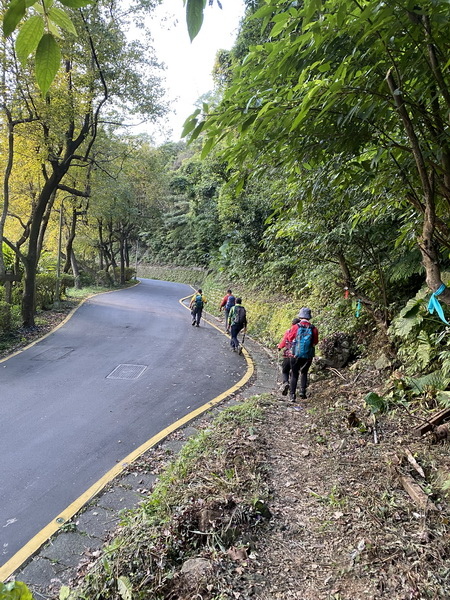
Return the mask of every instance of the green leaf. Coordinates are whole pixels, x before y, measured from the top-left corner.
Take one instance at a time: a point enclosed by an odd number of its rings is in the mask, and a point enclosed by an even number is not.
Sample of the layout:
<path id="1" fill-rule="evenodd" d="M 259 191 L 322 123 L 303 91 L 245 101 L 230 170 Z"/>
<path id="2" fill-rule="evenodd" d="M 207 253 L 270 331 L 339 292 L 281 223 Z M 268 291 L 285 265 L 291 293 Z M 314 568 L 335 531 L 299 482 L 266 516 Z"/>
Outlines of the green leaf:
<path id="1" fill-rule="evenodd" d="M 201 121 L 195 128 L 192 133 L 192 134 L 189 139 L 189 143 L 190 143 L 196 139 L 200 134 L 205 124 L 205 121 Z"/>
<path id="2" fill-rule="evenodd" d="M 26 5 L 25 0 L 12 0 L 5 14 L 3 21 L 3 32 L 5 37 L 8 37 L 16 28 L 18 24 L 25 14 L 26 10 Z"/>
<path id="3" fill-rule="evenodd" d="M 118 585 L 118 591 L 120 595 L 123 600 L 132 600 L 132 586 L 130 581 L 128 577 L 122 576 L 120 577 L 119 577 L 117 581 Z"/>
<path id="4" fill-rule="evenodd" d="M 412 394 L 422 394 L 427 388 L 431 388 L 435 390 L 445 390 L 448 384 L 448 379 L 443 377 L 442 372 L 438 370 L 419 378 L 406 378 L 406 382 L 408 386 L 412 389 Z"/>
<path id="5" fill-rule="evenodd" d="M 68 586 L 62 585 L 59 592 L 59 600 L 68 600 L 68 599 L 70 596 L 70 589 Z"/>
<path id="6" fill-rule="evenodd" d="M 61 4 L 62 4 L 70 8 L 81 8 L 87 6 L 92 3 L 93 0 L 60 0 Z"/>
<path id="7" fill-rule="evenodd" d="M 39 87 L 43 95 L 45 95 L 54 79 L 60 66 L 61 58 L 61 52 L 52 34 L 45 34 L 40 41 L 36 51 L 35 70 L 36 79 Z"/>
<path id="8" fill-rule="evenodd" d="M 56 7 L 52 7 L 48 12 L 48 18 L 62 29 L 77 36 L 77 33 L 74 25 L 72 21 L 66 12 L 62 9 Z"/>
<path id="9" fill-rule="evenodd" d="M 206 5 L 206 0 L 186 0 L 186 16 L 188 31 L 191 42 L 196 37 L 200 30 L 203 22 L 203 12 Z"/>
<path id="10" fill-rule="evenodd" d="M 18 34 L 15 44 L 16 53 L 19 60 L 23 65 L 27 59 L 36 49 L 44 33 L 44 21 L 42 17 L 37 15 L 31 17 L 26 21 L 23 24 Z"/>
<path id="11" fill-rule="evenodd" d="M 214 138 L 210 137 L 205 143 L 202 149 L 201 156 L 202 161 L 209 153 L 214 144 Z"/>
<path id="12" fill-rule="evenodd" d="M 15 581 L 4 584 L 0 582 L 0 600 L 33 600 L 33 597 L 29 589 L 25 583 L 18 581 Z"/>
<path id="13" fill-rule="evenodd" d="M 386 412 L 387 408 L 387 404 L 383 397 L 379 396 L 376 392 L 371 392 L 365 396 L 365 402 L 370 409 L 372 414 L 374 414 Z"/>

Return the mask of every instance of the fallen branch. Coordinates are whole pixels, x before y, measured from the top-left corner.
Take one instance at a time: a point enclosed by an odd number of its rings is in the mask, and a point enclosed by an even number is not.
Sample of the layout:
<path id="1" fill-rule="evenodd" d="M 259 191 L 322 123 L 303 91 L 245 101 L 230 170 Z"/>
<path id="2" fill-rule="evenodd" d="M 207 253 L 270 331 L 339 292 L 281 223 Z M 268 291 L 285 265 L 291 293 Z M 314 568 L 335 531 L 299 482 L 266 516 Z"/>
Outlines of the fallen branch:
<path id="1" fill-rule="evenodd" d="M 413 430 L 416 434 L 421 436 L 430 431 L 434 430 L 435 428 L 446 420 L 450 418 L 450 408 L 446 408 L 438 412 L 428 420 L 424 419 L 425 423 L 417 426 Z"/>
<path id="2" fill-rule="evenodd" d="M 405 450 L 405 454 L 407 458 L 408 461 L 421 476 L 421 477 L 425 478 L 425 474 L 422 468 L 418 463 L 411 452 L 407 447 Z"/>
<path id="3" fill-rule="evenodd" d="M 436 506 L 428 497 L 419 485 L 415 482 L 413 478 L 407 475 L 400 474 L 397 470 L 398 477 L 401 484 L 403 488 L 408 494 L 418 507 L 424 511 L 431 510 L 438 510 Z"/>
<path id="4" fill-rule="evenodd" d="M 345 381 L 346 381 L 346 379 L 337 369 L 332 367 L 328 367 L 329 371 L 330 370 L 337 375 L 342 379 Z"/>

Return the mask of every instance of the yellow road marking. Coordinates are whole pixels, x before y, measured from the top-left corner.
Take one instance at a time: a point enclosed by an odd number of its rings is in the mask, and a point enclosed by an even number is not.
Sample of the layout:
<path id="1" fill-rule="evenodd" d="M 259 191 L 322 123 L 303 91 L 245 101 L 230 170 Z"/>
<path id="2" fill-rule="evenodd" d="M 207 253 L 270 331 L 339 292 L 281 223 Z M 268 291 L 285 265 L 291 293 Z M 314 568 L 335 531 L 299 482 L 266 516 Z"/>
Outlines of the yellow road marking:
<path id="1" fill-rule="evenodd" d="M 124 458 L 118 463 L 40 531 L 2 566 L 0 568 L 0 581 L 4 581 L 9 577 L 26 561 L 55 533 L 80 510 L 85 504 L 99 493 L 109 483 L 128 466 L 141 456 L 148 450 L 172 433 L 209 409 L 213 407 L 244 386 L 254 374 L 254 363 L 244 347 L 243 351 L 247 364 L 247 370 L 243 377 L 233 386 L 221 394 L 195 410 L 189 413 L 161 431 Z M 82 303 L 79 304 L 54 331 L 63 325 L 74 313 Z M 209 324 L 225 335 L 221 329 L 209 321 L 204 319 Z M 182 302 L 191 296 L 188 296 L 179 300 L 180 304 L 187 308 Z M 16 355 L 26 349 L 26 347 L 12 355 Z M 28 348 L 35 344 L 38 339 L 27 347 Z"/>

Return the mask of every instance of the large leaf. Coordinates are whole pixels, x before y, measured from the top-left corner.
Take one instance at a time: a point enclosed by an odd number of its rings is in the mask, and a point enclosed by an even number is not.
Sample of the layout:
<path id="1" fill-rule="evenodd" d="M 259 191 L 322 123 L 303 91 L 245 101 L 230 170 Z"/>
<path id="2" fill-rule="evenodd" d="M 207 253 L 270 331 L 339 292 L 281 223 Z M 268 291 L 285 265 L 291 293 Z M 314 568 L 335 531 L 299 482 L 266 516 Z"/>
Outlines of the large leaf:
<path id="1" fill-rule="evenodd" d="M 66 12 L 62 9 L 56 7 L 52 7 L 48 12 L 48 18 L 62 29 L 76 36 L 77 34 L 75 27 L 72 21 Z"/>
<path id="2" fill-rule="evenodd" d="M 36 79 L 39 87 L 43 95 L 45 95 L 54 79 L 60 65 L 61 59 L 61 52 L 52 34 L 45 34 L 40 41 L 36 51 L 35 70 Z"/>
<path id="3" fill-rule="evenodd" d="M 203 22 L 203 12 L 206 5 L 206 0 L 186 0 L 186 17 L 189 36 L 191 41 L 196 37 L 200 30 Z"/>
<path id="4" fill-rule="evenodd" d="M 443 377 L 442 372 L 438 370 L 419 378 L 407 378 L 406 381 L 408 385 L 412 390 L 412 394 L 421 394 L 428 388 L 432 388 L 436 390 L 445 390 L 448 384 L 448 379 Z"/>
<path id="5" fill-rule="evenodd" d="M 23 65 L 26 60 L 36 49 L 44 33 L 44 21 L 42 17 L 38 15 L 35 15 L 26 20 L 20 29 L 15 44 L 16 53 L 19 60 Z"/>
<path id="6" fill-rule="evenodd" d="M 29 589 L 24 582 L 17 581 L 13 581 L 5 584 L 0 582 L 0 600 L 33 600 L 33 597 Z"/>
<path id="7" fill-rule="evenodd" d="M 61 4 L 71 8 L 81 8 L 86 6 L 92 3 L 92 0 L 60 0 Z"/>
<path id="8" fill-rule="evenodd" d="M 18 24 L 25 14 L 26 10 L 26 4 L 25 0 L 12 0 L 5 14 L 3 21 L 3 32 L 6 37 L 10 35 L 16 28 Z"/>
<path id="9" fill-rule="evenodd" d="M 128 577 L 122 576 L 117 579 L 118 589 L 118 591 L 120 595 L 123 600 L 132 600 L 132 586 L 130 581 Z"/>

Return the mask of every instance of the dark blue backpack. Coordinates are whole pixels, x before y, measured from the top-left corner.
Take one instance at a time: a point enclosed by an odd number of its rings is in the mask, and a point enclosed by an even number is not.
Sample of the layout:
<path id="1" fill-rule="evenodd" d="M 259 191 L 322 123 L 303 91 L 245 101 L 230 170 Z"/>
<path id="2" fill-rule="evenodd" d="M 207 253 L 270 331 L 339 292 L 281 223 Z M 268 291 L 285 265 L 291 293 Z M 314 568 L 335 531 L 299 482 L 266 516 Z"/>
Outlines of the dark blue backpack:
<path id="1" fill-rule="evenodd" d="M 230 295 L 227 300 L 225 308 L 226 310 L 230 310 L 232 306 L 236 305 L 235 304 L 235 297 L 232 295 Z"/>
<path id="2" fill-rule="evenodd" d="M 297 332 L 296 337 L 293 344 L 292 351 L 293 356 L 297 358 L 306 358 L 308 359 L 313 357 L 315 352 L 314 348 L 313 339 L 313 326 L 310 324 L 303 323 L 305 324 L 299 324 Z"/>

